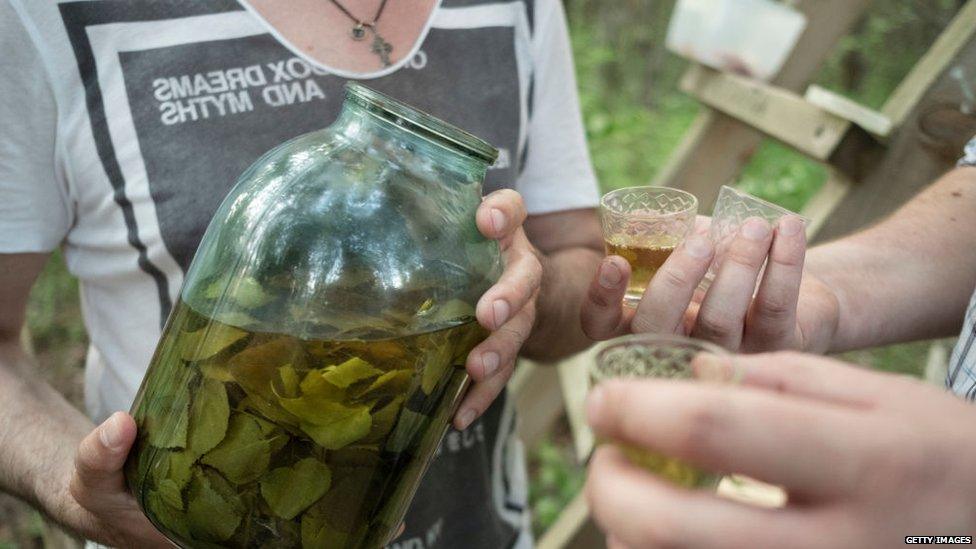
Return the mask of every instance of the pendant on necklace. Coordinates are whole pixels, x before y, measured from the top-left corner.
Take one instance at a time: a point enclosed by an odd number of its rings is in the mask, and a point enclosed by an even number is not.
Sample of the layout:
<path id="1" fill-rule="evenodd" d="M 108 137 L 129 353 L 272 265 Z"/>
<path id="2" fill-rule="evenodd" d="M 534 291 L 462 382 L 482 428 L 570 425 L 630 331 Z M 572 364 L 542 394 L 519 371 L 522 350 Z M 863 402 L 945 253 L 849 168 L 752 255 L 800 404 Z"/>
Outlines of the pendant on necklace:
<path id="1" fill-rule="evenodd" d="M 357 41 L 361 41 L 365 38 L 366 34 L 366 28 L 364 24 L 360 23 L 353 27 L 351 31 L 351 35 L 352 39 Z"/>
<path id="2" fill-rule="evenodd" d="M 372 29 L 373 39 L 371 46 L 371 51 L 378 56 L 379 56 L 380 60 L 384 67 L 388 67 L 391 66 L 390 55 L 393 49 L 393 46 L 382 38 L 374 29 Z"/>

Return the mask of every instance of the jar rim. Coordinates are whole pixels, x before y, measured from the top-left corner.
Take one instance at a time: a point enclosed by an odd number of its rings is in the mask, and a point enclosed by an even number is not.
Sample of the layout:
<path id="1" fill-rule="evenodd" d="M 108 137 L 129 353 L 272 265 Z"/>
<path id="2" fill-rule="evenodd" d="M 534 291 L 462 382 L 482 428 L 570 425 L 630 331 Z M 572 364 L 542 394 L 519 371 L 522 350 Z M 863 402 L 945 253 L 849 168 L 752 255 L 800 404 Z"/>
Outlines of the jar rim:
<path id="1" fill-rule="evenodd" d="M 499 150 L 486 141 L 472 134 L 434 116 L 361 84 L 351 81 L 346 83 L 347 99 L 372 112 L 380 115 L 394 123 L 407 129 L 427 139 L 449 145 L 462 152 L 485 162 L 490 166 L 494 164 L 499 154 Z"/>

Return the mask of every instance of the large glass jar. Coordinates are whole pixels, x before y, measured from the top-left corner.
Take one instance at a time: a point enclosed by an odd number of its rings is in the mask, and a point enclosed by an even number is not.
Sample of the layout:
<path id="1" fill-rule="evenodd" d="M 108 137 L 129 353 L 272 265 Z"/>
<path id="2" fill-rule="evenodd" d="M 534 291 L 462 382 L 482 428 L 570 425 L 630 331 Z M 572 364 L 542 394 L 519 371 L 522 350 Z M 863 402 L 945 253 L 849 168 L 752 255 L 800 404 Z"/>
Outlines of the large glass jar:
<path id="1" fill-rule="evenodd" d="M 468 352 L 487 335 L 474 320 L 474 304 L 501 272 L 497 243 L 482 238 L 474 222 L 483 178 L 498 151 L 471 135 L 365 87 L 351 83 L 340 117 L 331 127 L 295 138 L 267 153 L 247 170 L 220 206 L 201 243 L 132 409 L 140 433 L 127 465 L 128 484 L 148 517 L 169 538 L 183 547 L 268 547 L 377 548 L 394 536 L 423 473 L 468 382 L 463 366 Z"/>

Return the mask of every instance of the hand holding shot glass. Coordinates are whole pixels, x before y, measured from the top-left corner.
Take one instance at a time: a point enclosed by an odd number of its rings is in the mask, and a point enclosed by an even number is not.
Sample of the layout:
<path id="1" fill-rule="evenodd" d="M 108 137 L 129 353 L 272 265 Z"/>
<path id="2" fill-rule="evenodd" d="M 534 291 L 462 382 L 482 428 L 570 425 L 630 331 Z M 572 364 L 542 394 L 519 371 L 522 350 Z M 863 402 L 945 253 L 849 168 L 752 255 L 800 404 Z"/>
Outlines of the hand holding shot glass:
<path id="1" fill-rule="evenodd" d="M 631 275 L 624 301 L 629 307 L 636 307 L 653 276 L 674 250 L 694 228 L 698 205 L 697 198 L 689 193 L 675 189 L 663 187 L 631 187 L 617 190 L 606 194 L 601 201 L 601 215 L 607 254 L 622 256 L 631 265 Z"/>
<path id="2" fill-rule="evenodd" d="M 609 380 L 669 379 L 728 385 L 738 383 L 739 376 L 730 355 L 718 346 L 706 342 L 673 335 L 642 334 L 618 338 L 603 345 L 590 369 L 591 388 Z M 687 488 L 715 489 L 723 476 L 717 473 L 706 471 L 682 461 L 651 450 L 611 440 L 603 440 L 599 442 L 617 444 L 631 462 L 680 486 Z M 655 418 L 644 418 L 650 422 Z"/>
<path id="3" fill-rule="evenodd" d="M 788 216 L 797 217 L 806 226 L 810 221 L 789 210 L 729 186 L 722 186 L 713 211 L 708 235 L 715 247 L 715 256 L 708 271 L 700 285 L 700 289 L 707 290 L 715 277 L 742 226 L 748 219 L 755 218 L 763 219 L 772 226 L 776 226 L 781 219 Z"/>
<path id="4" fill-rule="evenodd" d="M 709 226 L 695 222 L 694 208 L 687 208 L 673 215 L 634 206 L 652 193 L 676 190 L 648 188 L 623 189 L 604 196 L 602 212 L 608 255 L 593 280 L 581 310 L 582 330 L 593 340 L 605 340 L 631 333 L 679 334 L 708 340 L 732 351 L 756 352 L 785 349 L 821 350 L 829 331 L 815 323 L 817 313 L 836 305 L 820 281 L 803 270 L 806 242 L 803 217 L 726 186 L 721 193 Z M 634 243 L 645 248 L 659 247 L 663 238 L 668 249 L 653 265 L 637 256 L 620 243 Z M 663 229 L 680 224 L 681 229 Z M 665 224 L 653 220 L 665 218 Z"/>

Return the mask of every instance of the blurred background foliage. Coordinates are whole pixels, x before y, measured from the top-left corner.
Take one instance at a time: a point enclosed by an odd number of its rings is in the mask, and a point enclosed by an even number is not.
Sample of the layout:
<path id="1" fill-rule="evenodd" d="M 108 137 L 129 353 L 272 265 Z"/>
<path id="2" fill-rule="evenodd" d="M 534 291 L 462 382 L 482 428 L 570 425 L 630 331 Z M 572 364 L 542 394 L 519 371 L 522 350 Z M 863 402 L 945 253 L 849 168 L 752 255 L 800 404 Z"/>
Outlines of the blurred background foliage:
<path id="1" fill-rule="evenodd" d="M 698 112 L 697 103 L 677 90 L 677 82 L 688 63 L 666 51 L 663 44 L 674 0 L 564 0 L 571 32 L 582 109 L 593 162 L 604 190 L 649 183 L 664 165 Z M 877 109 L 964 3 L 960 0 L 877 0 L 852 34 L 842 39 L 816 78 L 816 83 Z M 87 339 L 82 325 L 77 284 L 69 275 L 59 254 L 55 254 L 32 290 L 28 321 L 43 374 L 74 403 L 81 406 L 81 374 Z M 796 211 L 814 194 L 827 176 L 824 168 L 769 139 L 758 149 L 736 183 L 743 189 Z M 536 532 L 546 529 L 583 485 L 583 468 L 574 459 L 565 423 L 530 454 L 531 494 Z M 65 546 L 65 540 L 45 527 L 39 514 L 9 497 L 0 495 L 0 549 Z M 872 367 L 919 376 L 928 351 L 923 343 L 848 354 L 844 358 Z"/>

